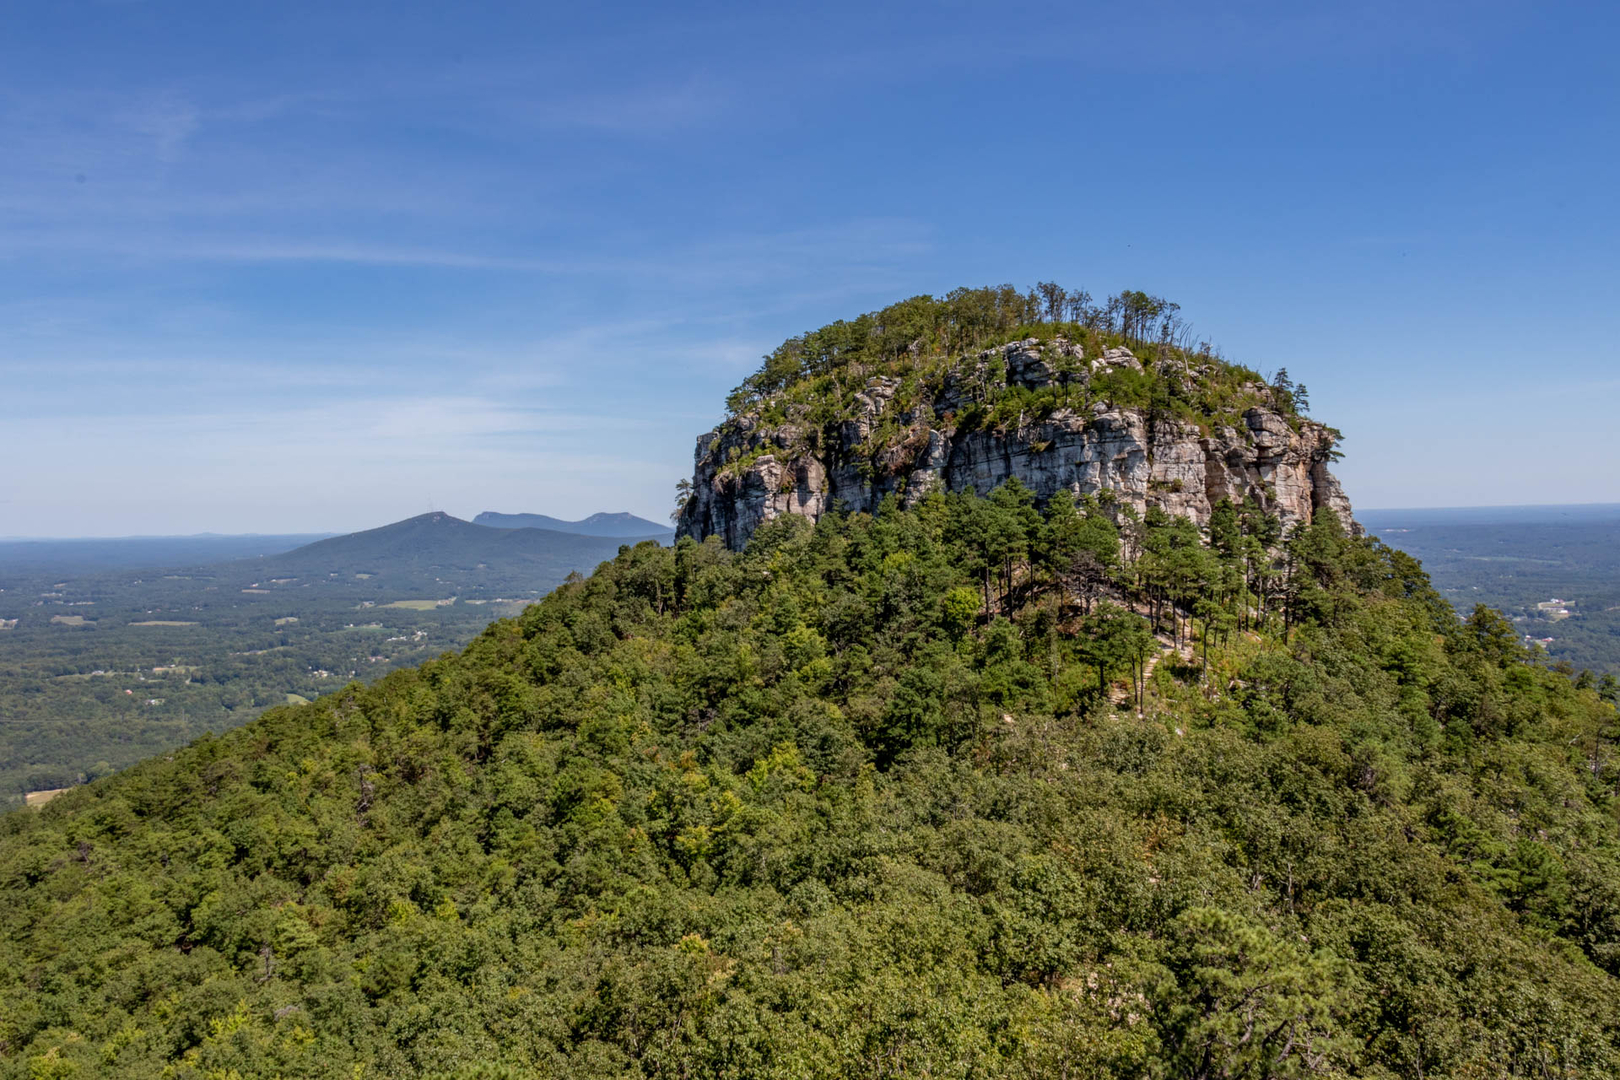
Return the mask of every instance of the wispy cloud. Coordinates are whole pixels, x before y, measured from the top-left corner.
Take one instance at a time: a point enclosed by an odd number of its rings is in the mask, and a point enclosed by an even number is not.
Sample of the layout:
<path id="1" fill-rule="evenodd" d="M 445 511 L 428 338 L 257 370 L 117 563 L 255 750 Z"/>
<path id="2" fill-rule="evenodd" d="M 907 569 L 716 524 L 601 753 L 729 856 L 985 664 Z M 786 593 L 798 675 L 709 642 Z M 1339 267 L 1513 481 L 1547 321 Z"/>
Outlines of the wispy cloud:
<path id="1" fill-rule="evenodd" d="M 562 258 L 550 259 L 415 247 L 362 241 L 280 238 L 266 235 L 231 238 L 209 238 L 180 231 L 160 234 L 89 232 L 0 237 L 0 257 L 47 253 L 55 255 L 76 251 L 147 261 L 177 261 L 267 263 L 337 263 L 374 266 L 464 270 L 509 270 L 537 273 L 580 273 L 582 265 Z"/>
<path id="2" fill-rule="evenodd" d="M 606 250 L 535 255 L 429 247 L 354 239 L 262 235 L 210 236 L 206 229 L 177 226 L 160 232 L 147 227 L 0 233 L 0 259 L 39 256 L 58 258 L 75 252 L 142 262 L 327 263 L 440 270 L 505 271 L 576 278 L 598 275 L 623 280 L 648 280 L 691 289 L 802 276 L 807 268 L 837 265 L 846 275 L 879 274 L 896 263 L 922 257 L 931 247 L 933 230 L 919 222 L 896 219 L 868 219 L 814 229 L 727 235 L 649 253 Z M 848 277 L 835 293 L 859 286 Z"/>

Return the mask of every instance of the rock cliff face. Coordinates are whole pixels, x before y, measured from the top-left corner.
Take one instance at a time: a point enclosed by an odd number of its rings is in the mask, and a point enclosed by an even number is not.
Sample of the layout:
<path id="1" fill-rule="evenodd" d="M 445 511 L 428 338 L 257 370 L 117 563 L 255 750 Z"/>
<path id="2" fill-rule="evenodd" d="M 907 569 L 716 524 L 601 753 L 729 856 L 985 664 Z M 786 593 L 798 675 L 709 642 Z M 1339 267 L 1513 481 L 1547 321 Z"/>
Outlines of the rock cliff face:
<path id="1" fill-rule="evenodd" d="M 855 395 L 853 416 L 816 431 L 790 421 L 768 423 L 761 408 L 740 413 L 697 440 L 692 491 L 679 520 L 678 532 L 699 539 L 716 534 L 731 548 L 741 548 L 758 524 L 786 513 L 815 518 L 839 504 L 853 511 L 871 511 L 890 493 L 910 505 L 931 491 L 989 490 L 1014 477 L 1043 500 L 1065 489 L 1079 496 L 1112 490 L 1117 503 L 1144 513 L 1150 505 L 1205 525 L 1213 507 L 1223 496 L 1240 503 L 1251 495 L 1290 526 L 1329 506 L 1351 527 L 1351 504 L 1328 468 L 1337 434 L 1315 421 L 1288 418 L 1268 406 L 1249 407 L 1238 424 L 1195 425 L 1154 410 L 1116 406 L 1107 399 L 1025 418 L 1001 428 L 963 427 L 956 419 L 971 403 L 977 376 L 997 360 L 1007 385 L 1039 390 L 1063 378 L 1077 388 L 1111 368 L 1142 368 L 1127 349 L 1111 349 L 1088 364 L 1061 338 L 1054 342 L 1020 341 L 978 355 L 978 364 L 945 380 L 936 392 L 902 411 L 894 405 L 899 379 L 874 377 Z M 1194 382 L 1200 373 L 1182 363 L 1174 374 Z M 873 444 L 880 429 L 888 436 Z"/>

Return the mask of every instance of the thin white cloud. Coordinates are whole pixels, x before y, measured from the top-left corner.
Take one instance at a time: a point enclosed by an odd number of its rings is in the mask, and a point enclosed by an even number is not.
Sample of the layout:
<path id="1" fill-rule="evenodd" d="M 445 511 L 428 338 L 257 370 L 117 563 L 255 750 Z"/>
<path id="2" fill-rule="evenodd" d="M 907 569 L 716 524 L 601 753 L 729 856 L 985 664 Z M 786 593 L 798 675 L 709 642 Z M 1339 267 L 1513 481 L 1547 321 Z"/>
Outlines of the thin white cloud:
<path id="1" fill-rule="evenodd" d="M 147 262 L 172 261 L 267 263 L 326 263 L 456 270 L 496 270 L 570 277 L 593 276 L 654 280 L 691 287 L 803 275 L 807 268 L 837 263 L 851 273 L 879 271 L 897 261 L 916 258 L 932 248 L 932 228 L 902 218 L 845 222 L 825 228 L 739 234 L 704 240 L 656 255 L 598 253 L 586 256 L 573 252 L 544 256 L 456 250 L 352 240 L 268 236 L 210 237 L 205 230 L 76 230 L 0 234 L 0 259 L 81 252 Z"/>

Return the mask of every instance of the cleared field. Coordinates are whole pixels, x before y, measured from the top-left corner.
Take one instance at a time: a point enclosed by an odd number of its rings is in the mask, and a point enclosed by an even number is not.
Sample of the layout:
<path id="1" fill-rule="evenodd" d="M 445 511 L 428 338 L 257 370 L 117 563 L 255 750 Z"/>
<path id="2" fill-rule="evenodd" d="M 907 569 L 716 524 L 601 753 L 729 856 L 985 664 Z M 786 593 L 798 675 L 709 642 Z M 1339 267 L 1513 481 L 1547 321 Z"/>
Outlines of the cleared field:
<path id="1" fill-rule="evenodd" d="M 130 623 L 131 626 L 166 626 L 170 627 L 193 626 L 199 625 L 199 623 L 192 621 L 166 620 L 145 620 Z"/>
<path id="2" fill-rule="evenodd" d="M 395 608 L 419 611 L 431 611 L 444 604 L 444 601 L 430 600 L 399 600 L 381 606 L 387 608 Z"/>
<path id="3" fill-rule="evenodd" d="M 296 617 L 282 617 L 274 620 L 274 625 L 279 626 L 284 626 L 298 623 L 299 619 Z"/>
<path id="4" fill-rule="evenodd" d="M 32 807 L 44 805 L 56 796 L 71 788 L 57 788 L 30 792 L 26 794 L 25 799 L 26 805 Z"/>
<path id="5" fill-rule="evenodd" d="M 503 616 L 518 613 L 528 607 L 532 601 L 528 600 L 514 600 L 499 598 L 493 599 L 462 599 L 458 603 L 473 606 L 489 605 L 494 613 L 498 616 Z"/>
<path id="6" fill-rule="evenodd" d="M 51 623 L 72 627 L 80 627 L 85 625 L 86 621 L 85 617 L 78 615 L 57 615 L 52 617 Z"/>
<path id="7" fill-rule="evenodd" d="M 286 705 L 301 705 L 308 704 L 310 699 L 295 693 L 288 692 L 286 695 Z"/>

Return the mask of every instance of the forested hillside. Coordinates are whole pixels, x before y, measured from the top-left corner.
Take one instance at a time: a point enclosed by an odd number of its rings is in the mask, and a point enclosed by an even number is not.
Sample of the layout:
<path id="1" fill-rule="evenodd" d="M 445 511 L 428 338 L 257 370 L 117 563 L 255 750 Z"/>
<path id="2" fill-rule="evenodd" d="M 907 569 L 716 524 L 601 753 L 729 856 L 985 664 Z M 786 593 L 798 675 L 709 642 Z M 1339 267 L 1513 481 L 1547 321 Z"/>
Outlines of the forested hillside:
<path id="1" fill-rule="evenodd" d="M 1258 506 L 1216 506 L 1206 542 L 1188 521 L 1060 498 L 1043 508 L 1011 484 L 985 497 L 967 493 L 763 525 L 740 554 L 711 542 L 639 546 L 480 636 L 466 651 L 289 709 L 0 820 L 0 1076 L 253 1077 L 925 1076 L 1090 1077 L 1597 1077 L 1620 1073 L 1620 868 L 1614 704 L 1531 661 L 1512 626 L 1486 608 L 1460 621 L 1409 556 L 1346 532 L 1330 510 L 1288 536 Z"/>
<path id="2" fill-rule="evenodd" d="M 58 555 L 50 562 L 0 563 L 0 807 L 20 805 L 26 793 L 69 787 L 187 743 L 201 734 L 235 728 L 271 705 L 305 700 L 466 645 L 495 616 L 513 613 L 575 573 L 588 571 L 615 554 L 623 540 L 528 529 L 485 528 L 437 512 L 371 530 L 335 537 L 264 557 L 160 569 L 151 565 L 75 573 L 90 560 Z M 113 545 L 80 542 L 98 562 L 121 557 Z M 134 544 L 160 551 L 197 549 L 198 543 Z"/>

